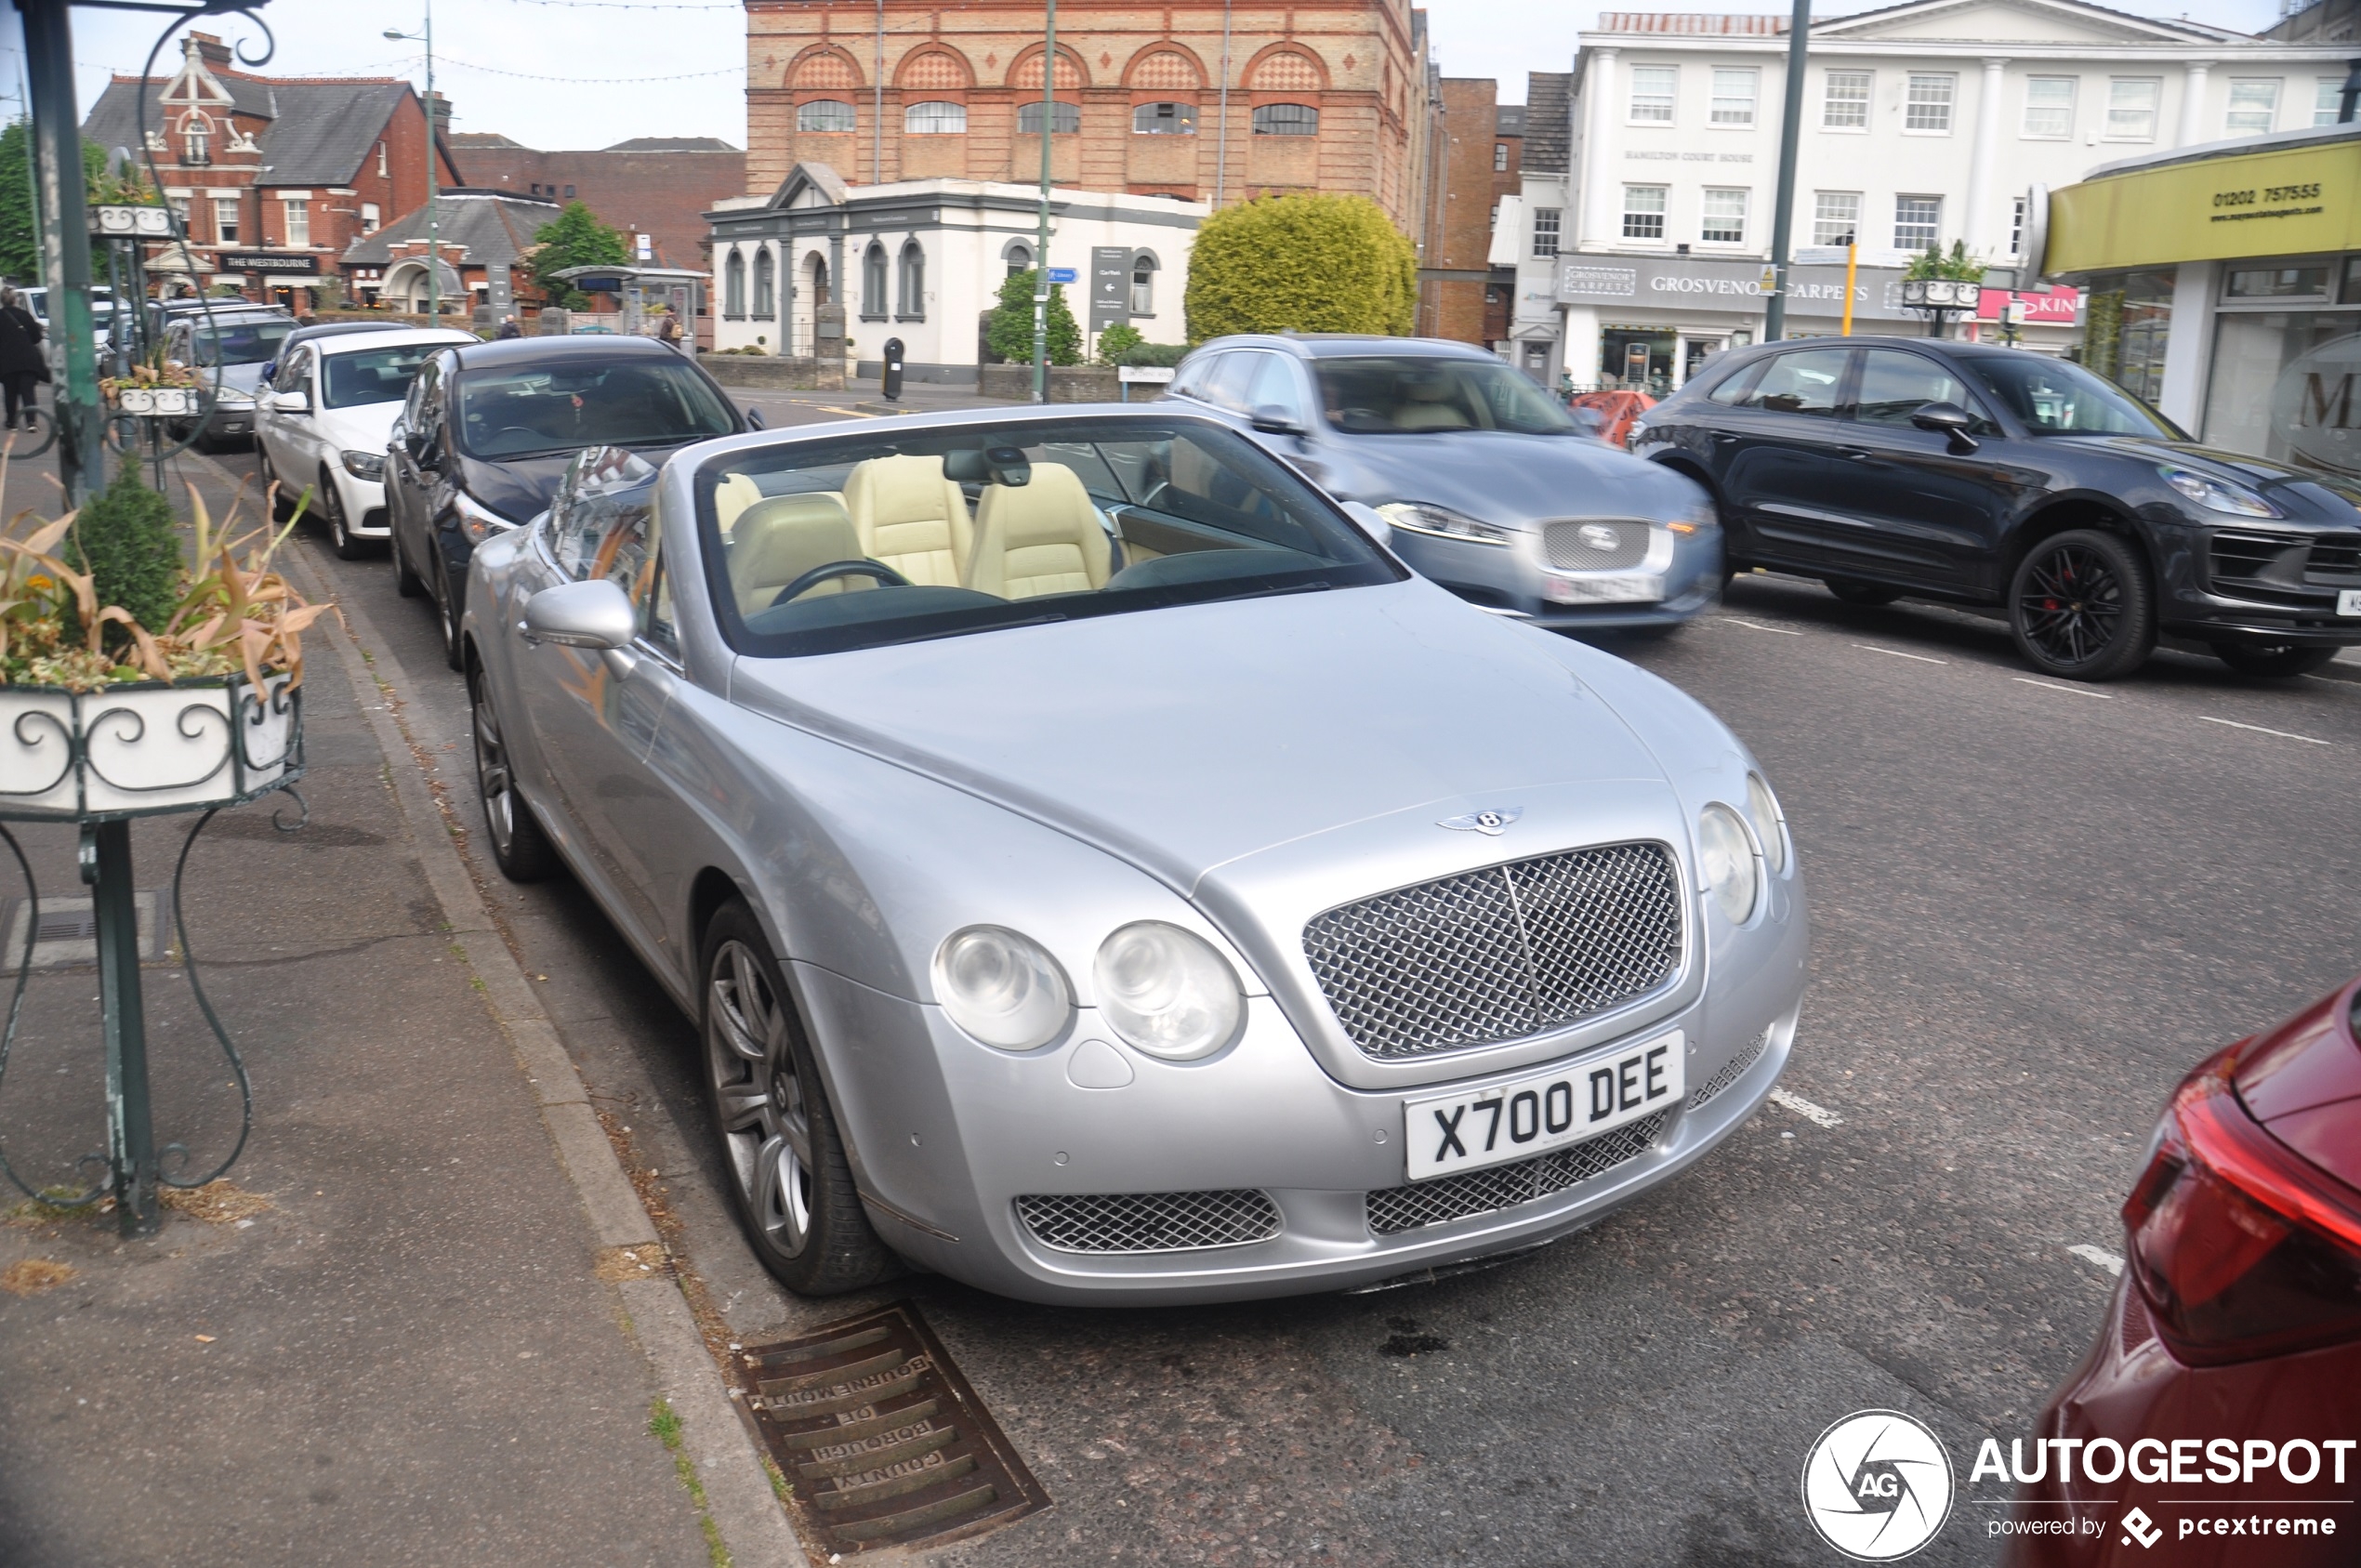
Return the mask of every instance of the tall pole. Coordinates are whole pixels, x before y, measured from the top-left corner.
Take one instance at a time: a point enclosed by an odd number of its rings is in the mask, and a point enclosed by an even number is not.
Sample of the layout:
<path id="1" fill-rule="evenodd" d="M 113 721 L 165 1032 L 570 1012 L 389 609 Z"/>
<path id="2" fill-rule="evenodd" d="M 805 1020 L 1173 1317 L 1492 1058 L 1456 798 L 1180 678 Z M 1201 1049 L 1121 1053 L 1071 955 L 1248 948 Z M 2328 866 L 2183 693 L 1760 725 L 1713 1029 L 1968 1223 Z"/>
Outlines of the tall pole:
<path id="1" fill-rule="evenodd" d="M 1039 199 L 1035 262 L 1034 355 L 1034 402 L 1044 404 L 1049 402 L 1047 307 L 1050 297 L 1049 253 L 1050 228 L 1051 150 L 1054 121 L 1054 101 L 1056 0 L 1048 0 L 1043 62 L 1044 75 Z"/>
<path id="2" fill-rule="evenodd" d="M 1229 125 L 1228 101 L 1231 72 L 1232 19 L 1232 0 L 1224 0 L 1222 45 L 1218 99 L 1217 168 L 1213 208 L 1218 212 L 1222 206 L 1225 190 L 1227 133 Z"/>
<path id="3" fill-rule="evenodd" d="M 885 0 L 877 0 L 873 73 L 873 184 L 882 184 L 883 94 L 885 18 Z"/>
<path id="4" fill-rule="evenodd" d="M 90 298 L 91 259 L 68 0 L 20 0 L 28 90 L 37 164 L 37 215 L 49 296 L 53 362 L 61 370 L 55 400 L 63 501 L 67 508 L 77 507 L 102 476 L 101 440 L 103 415 L 99 400 Z"/>
<path id="5" fill-rule="evenodd" d="M 438 191 L 439 117 L 435 97 L 432 35 L 431 0 L 425 0 L 424 41 L 426 70 L 428 138 L 427 153 L 427 212 L 429 235 L 428 283 L 430 321 L 440 323 L 440 268 Z"/>
<path id="6" fill-rule="evenodd" d="M 1764 341 L 1783 339 L 1791 249 L 1794 192 L 1804 92 L 1810 19 L 1810 0 L 1793 0 L 1782 129 L 1774 203 L 1772 257 L 1773 290 L 1765 310 Z"/>
<path id="7" fill-rule="evenodd" d="M 1857 270 L 1857 236 L 1849 234 L 1847 238 L 1846 255 L 1845 292 L 1840 332 L 1840 336 L 1852 336 L 1854 309 L 1854 293 Z"/>

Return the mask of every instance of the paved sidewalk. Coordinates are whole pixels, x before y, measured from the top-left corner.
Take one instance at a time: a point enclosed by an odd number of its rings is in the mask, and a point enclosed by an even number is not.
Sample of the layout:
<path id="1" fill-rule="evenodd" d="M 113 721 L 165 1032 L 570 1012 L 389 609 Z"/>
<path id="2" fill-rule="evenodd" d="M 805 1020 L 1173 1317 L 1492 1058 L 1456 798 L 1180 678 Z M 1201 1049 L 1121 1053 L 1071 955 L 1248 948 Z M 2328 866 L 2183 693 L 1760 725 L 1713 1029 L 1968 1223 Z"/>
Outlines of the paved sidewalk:
<path id="1" fill-rule="evenodd" d="M 393 783 L 414 759 L 387 757 L 381 695 L 352 680 L 327 631 L 307 639 L 308 827 L 286 835 L 270 824 L 276 798 L 217 818 L 190 858 L 187 918 L 207 985 L 254 1077 L 255 1132 L 227 1187 L 168 1215 L 157 1238 L 123 1242 L 110 1216 L 63 1215 L 0 1195 L 0 1562 L 43 1565 L 409 1563 L 695 1564 L 717 1561 L 704 1515 L 650 1421 L 660 1390 L 687 1404 L 702 1390 L 642 1351 L 667 1294 L 660 1251 L 602 1248 L 578 1187 L 584 1152 L 560 1159 L 515 1041 L 487 1008 L 488 989 L 429 862 L 449 846 L 418 840 Z M 15 1061 L 0 1089 L 0 1140 L 36 1186 L 73 1182 L 74 1158 L 104 1142 L 93 969 L 35 970 Z M 160 1141 L 186 1141 L 198 1169 L 217 1162 L 236 1134 L 236 1098 L 197 1022 L 174 954 L 147 968 Z M 70 829 L 21 830 L 45 897 L 76 896 Z M 166 888 L 186 817 L 142 824 L 135 837 L 141 886 Z M 34 505 L 38 480 L 20 466 L 0 506 Z M 738 1563 L 782 1560 L 760 1539 L 740 1547 Z M 730 1439 L 708 1420 L 693 1435 L 707 1446 Z"/>

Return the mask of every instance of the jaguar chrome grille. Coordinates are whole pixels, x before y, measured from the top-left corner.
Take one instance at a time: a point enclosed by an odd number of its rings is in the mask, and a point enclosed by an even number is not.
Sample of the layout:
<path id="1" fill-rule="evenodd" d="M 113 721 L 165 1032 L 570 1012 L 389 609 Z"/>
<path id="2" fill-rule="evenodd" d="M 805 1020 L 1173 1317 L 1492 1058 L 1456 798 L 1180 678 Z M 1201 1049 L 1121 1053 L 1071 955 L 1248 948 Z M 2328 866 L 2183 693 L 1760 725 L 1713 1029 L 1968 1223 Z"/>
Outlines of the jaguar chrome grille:
<path id="1" fill-rule="evenodd" d="M 1140 1193 L 1023 1195 L 1015 1200 L 1018 1215 L 1031 1234 L 1043 1245 L 1060 1251 L 1098 1254 L 1129 1254 L 1194 1250 L 1246 1245 L 1276 1237 L 1282 1228 L 1279 1213 L 1267 1193 L 1254 1190 Z"/>
<path id="2" fill-rule="evenodd" d="M 1571 519 L 1550 522 L 1543 530 L 1544 553 L 1550 566 L 1562 570 L 1625 569 L 1638 565 L 1645 559 L 1650 544 L 1650 525 L 1642 520 Z M 1594 531 L 1590 538 L 1584 537 L 1586 531 Z"/>
<path id="3" fill-rule="evenodd" d="M 1311 969 L 1346 1034 L 1365 1054 L 1381 1060 L 1413 1058 L 1521 1038 L 1570 1024 L 1656 990 L 1675 977 L 1682 958 L 1682 916 L 1677 861 L 1661 843 L 1629 843 L 1557 853 L 1448 876 L 1330 910 L 1307 923 L 1302 940 Z"/>
<path id="4" fill-rule="evenodd" d="M 1622 1165 L 1644 1153 L 1658 1138 L 1668 1116 L 1661 1112 L 1597 1137 L 1528 1160 L 1405 1186 L 1369 1192 L 1366 1195 L 1367 1220 L 1373 1234 L 1389 1235 L 1515 1206 L 1561 1192 Z"/>

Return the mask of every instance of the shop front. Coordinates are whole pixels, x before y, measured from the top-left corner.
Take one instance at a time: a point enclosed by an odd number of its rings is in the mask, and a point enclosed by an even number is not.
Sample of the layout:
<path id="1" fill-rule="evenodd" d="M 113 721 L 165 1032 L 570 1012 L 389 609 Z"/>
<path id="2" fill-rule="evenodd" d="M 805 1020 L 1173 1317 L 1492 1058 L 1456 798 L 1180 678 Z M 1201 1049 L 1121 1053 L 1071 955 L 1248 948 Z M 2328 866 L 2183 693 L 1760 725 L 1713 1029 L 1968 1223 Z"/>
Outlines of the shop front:
<path id="1" fill-rule="evenodd" d="M 2144 398 L 2209 445 L 2361 478 L 2361 399 L 2354 383 L 2361 375 L 2361 125 L 2338 125 L 2114 165 L 2051 195 L 2043 271 L 2087 286 L 2091 297 L 2079 357 Z"/>

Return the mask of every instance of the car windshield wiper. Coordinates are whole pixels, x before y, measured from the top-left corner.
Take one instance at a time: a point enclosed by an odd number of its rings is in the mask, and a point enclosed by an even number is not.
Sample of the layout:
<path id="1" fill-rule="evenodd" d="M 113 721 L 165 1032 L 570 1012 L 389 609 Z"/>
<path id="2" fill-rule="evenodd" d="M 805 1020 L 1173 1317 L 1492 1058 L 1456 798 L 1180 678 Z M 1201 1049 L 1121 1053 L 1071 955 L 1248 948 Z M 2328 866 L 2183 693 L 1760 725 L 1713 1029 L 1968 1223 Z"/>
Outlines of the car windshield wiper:
<path id="1" fill-rule="evenodd" d="M 1065 612 L 1058 611 L 1042 613 L 1014 619 L 958 626 L 913 631 L 905 635 L 883 638 L 858 645 L 864 648 L 904 645 L 926 640 L 937 640 L 996 630 L 1060 623 L 1071 618 Z"/>

